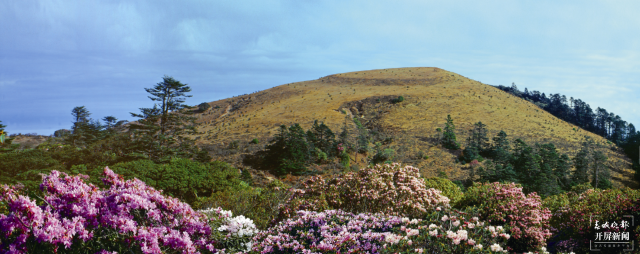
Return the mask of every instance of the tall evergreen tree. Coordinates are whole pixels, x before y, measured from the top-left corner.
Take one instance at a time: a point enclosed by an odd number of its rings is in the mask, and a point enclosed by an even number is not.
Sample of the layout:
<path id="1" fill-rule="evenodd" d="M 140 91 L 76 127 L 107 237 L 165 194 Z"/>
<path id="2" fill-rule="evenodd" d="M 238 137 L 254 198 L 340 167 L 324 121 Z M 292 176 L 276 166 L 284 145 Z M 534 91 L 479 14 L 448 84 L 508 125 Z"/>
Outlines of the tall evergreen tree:
<path id="1" fill-rule="evenodd" d="M 582 148 L 576 155 L 573 159 L 573 163 L 575 167 L 575 170 L 572 176 L 572 181 L 574 185 L 576 185 L 589 182 L 589 150 Z"/>
<path id="2" fill-rule="evenodd" d="M 491 150 L 492 157 L 497 161 L 506 162 L 510 161 L 510 151 L 511 149 L 509 141 L 507 138 L 507 133 L 501 130 L 493 139 L 493 144 Z"/>
<path id="3" fill-rule="evenodd" d="M 164 76 L 162 81 L 152 88 L 144 88 L 147 92 L 153 95 L 148 97 L 153 101 L 159 101 L 160 105 L 154 104 L 153 108 L 140 108 L 142 114 L 131 113 L 132 116 L 140 118 L 137 123 L 129 125 L 129 130 L 136 142 L 136 150 L 141 153 L 148 155 L 150 159 L 156 162 L 168 162 L 172 156 L 185 157 L 190 157 L 200 152 L 198 148 L 193 145 L 193 140 L 185 136 L 188 134 L 192 135 L 196 133 L 195 126 L 195 117 L 189 116 L 191 113 L 181 111 L 187 107 L 184 103 L 186 97 L 192 97 L 185 94 L 191 91 L 187 84 L 183 84 L 171 77 Z"/>
<path id="4" fill-rule="evenodd" d="M 91 114 L 86 108 L 85 106 L 77 106 L 72 109 L 72 116 L 74 120 L 71 134 L 66 137 L 65 142 L 72 145 L 80 147 L 85 147 L 95 142 L 104 138 L 104 133 L 102 133 L 103 127 L 99 121 L 88 118 Z"/>
<path id="5" fill-rule="evenodd" d="M 273 171 L 277 175 L 294 174 L 299 173 L 304 171 L 310 158 L 309 144 L 307 142 L 305 132 L 299 124 L 294 124 L 287 129 L 286 125 L 281 125 L 278 133 L 266 148 L 266 155 L 265 162 Z"/>
<path id="6" fill-rule="evenodd" d="M 442 143 L 444 147 L 449 149 L 456 150 L 460 149 L 458 142 L 456 141 L 455 126 L 452 119 L 450 115 L 447 115 L 442 141 Z"/>
<path id="7" fill-rule="evenodd" d="M 307 131 L 307 139 L 312 146 L 319 149 L 325 153 L 330 156 L 334 156 L 336 154 L 335 151 L 336 150 L 334 146 L 335 142 L 335 135 L 331 129 L 326 125 L 322 122 L 323 123 L 318 124 L 318 120 L 315 120 L 313 125 L 311 129 Z"/>
<path id="8" fill-rule="evenodd" d="M 592 187 L 597 188 L 606 189 L 611 188 L 610 173 L 608 169 L 605 164 L 608 158 L 604 154 L 602 151 L 594 151 L 592 156 L 593 160 L 592 166 L 593 174 L 593 180 Z"/>

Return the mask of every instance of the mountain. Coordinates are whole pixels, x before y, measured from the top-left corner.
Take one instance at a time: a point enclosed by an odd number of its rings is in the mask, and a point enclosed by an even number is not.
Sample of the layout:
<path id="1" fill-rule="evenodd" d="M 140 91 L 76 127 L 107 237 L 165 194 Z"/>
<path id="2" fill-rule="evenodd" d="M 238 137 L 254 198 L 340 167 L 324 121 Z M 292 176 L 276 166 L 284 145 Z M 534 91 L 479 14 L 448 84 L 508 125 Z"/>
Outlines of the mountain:
<path id="1" fill-rule="evenodd" d="M 326 124 L 337 134 L 345 123 L 346 116 L 357 116 L 368 129 L 377 131 L 391 142 L 385 147 L 395 150 L 395 161 L 419 167 L 424 177 L 436 176 L 439 171 L 445 171 L 450 179 L 466 179 L 469 173 L 469 166 L 454 162 L 460 151 L 451 151 L 436 144 L 437 128 L 443 128 L 448 114 L 452 116 L 456 127 L 457 140 L 463 145 L 474 123 L 480 121 L 487 125 L 490 139 L 503 129 L 509 136 L 510 140 L 520 138 L 530 145 L 537 143 L 553 143 L 559 151 L 573 157 L 580 148 L 586 135 L 597 143 L 609 158 L 607 165 L 611 169 L 612 181 L 615 187 L 625 186 L 637 188 L 638 184 L 633 178 L 630 159 L 625 156 L 621 148 L 601 137 L 557 118 L 535 105 L 491 86 L 442 69 L 429 67 L 372 70 L 335 74 L 315 80 L 290 83 L 255 93 L 238 96 L 208 103 L 213 107 L 203 112 L 195 111 L 198 125 L 197 145 L 209 151 L 215 159 L 229 162 L 240 168 L 251 168 L 242 162 L 243 157 L 261 150 L 278 131 L 280 125 L 298 123 L 307 131 L 316 119 Z M 360 154 L 356 163 L 361 167 L 367 165 Z M 400 95 L 405 99 L 400 103 L 393 103 Z M 259 144 L 250 144 L 254 138 L 259 140 Z M 353 121 L 347 123 L 353 129 Z"/>

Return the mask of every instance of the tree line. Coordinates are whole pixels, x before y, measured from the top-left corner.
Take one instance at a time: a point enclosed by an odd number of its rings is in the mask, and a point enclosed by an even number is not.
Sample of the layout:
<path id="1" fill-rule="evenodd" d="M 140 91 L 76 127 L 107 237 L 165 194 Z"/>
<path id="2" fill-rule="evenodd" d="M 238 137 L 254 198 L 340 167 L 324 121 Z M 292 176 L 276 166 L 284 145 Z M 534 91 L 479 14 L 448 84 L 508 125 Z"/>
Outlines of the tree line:
<path id="1" fill-rule="evenodd" d="M 610 173 L 605 163 L 608 159 L 595 143 L 595 142 L 587 137 L 584 141 L 580 150 L 572 160 L 565 154 L 560 154 L 553 143 L 529 145 L 521 139 L 509 140 L 507 133 L 502 130 L 490 140 L 488 136 L 486 125 L 481 122 L 477 122 L 471 131 L 459 160 L 463 163 L 471 163 L 471 180 L 477 177 L 480 182 L 514 182 L 519 183 L 523 186 L 523 190 L 528 193 L 535 192 L 544 197 L 571 190 L 572 187 L 587 183 L 596 188 L 606 189 L 612 187 Z M 456 150 L 461 148 L 455 137 L 455 126 L 452 118 L 448 115 L 441 141 L 444 148 Z M 475 169 L 476 164 L 486 159 L 484 165 Z M 571 172 L 571 166 L 575 166 L 575 171 Z"/>
<path id="2" fill-rule="evenodd" d="M 499 85 L 496 87 L 504 91 L 529 101 L 557 117 L 572 124 L 603 137 L 623 148 L 626 154 L 633 162 L 632 166 L 636 173 L 635 178 L 640 181 L 640 131 L 636 130 L 634 125 L 625 121 L 618 115 L 603 108 L 598 107 L 595 111 L 591 109 L 590 105 L 580 99 L 570 97 L 568 100 L 565 95 L 555 94 L 546 95 L 538 91 L 534 91 L 530 92 L 526 87 L 524 91 L 520 91 L 514 83 L 510 87 Z"/>

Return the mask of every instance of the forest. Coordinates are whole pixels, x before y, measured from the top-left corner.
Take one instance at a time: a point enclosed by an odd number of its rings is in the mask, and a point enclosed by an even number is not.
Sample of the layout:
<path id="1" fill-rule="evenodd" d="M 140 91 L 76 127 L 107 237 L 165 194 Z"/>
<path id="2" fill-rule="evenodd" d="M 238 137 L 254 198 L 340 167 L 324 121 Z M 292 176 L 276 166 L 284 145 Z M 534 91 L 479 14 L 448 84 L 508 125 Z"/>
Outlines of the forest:
<path id="1" fill-rule="evenodd" d="M 434 138 L 438 146 L 460 154 L 454 161 L 470 169 L 469 179 L 451 181 L 443 171 L 438 177 L 423 178 L 415 167 L 394 162 L 393 138 L 366 126 L 356 117 L 346 116 L 341 130 L 333 130 L 318 118 L 307 131 L 298 123 L 280 126 L 264 148 L 244 157 L 244 163 L 277 177 L 266 184 L 259 184 L 255 175 L 214 158 L 205 150 L 200 149 L 189 136 L 197 133 L 193 113 L 210 109 L 208 102 L 193 106 L 184 105 L 191 91 L 190 87 L 166 75 L 155 87 L 145 89 L 154 105 L 131 114 L 137 121 L 129 122 L 110 116 L 95 121 L 86 107 L 79 106 L 70 110 L 73 121 L 70 131 L 56 130 L 54 137 L 34 148 L 20 150 L 9 135 L 0 148 L 0 229 L 4 237 L 0 239 L 1 253 L 499 253 L 584 253 L 589 251 L 591 236 L 601 233 L 617 235 L 620 240 L 638 240 L 640 225 L 628 225 L 624 215 L 640 216 L 640 190 L 612 187 L 610 171 L 604 164 L 608 159 L 598 144 L 587 138 L 582 141 L 581 149 L 572 157 L 559 151 L 553 143 L 529 143 L 521 138 L 512 139 L 505 130 L 490 138 L 486 124 L 477 121 L 466 140 L 457 140 L 456 118 L 449 114 Z M 514 86 L 498 88 L 529 101 L 563 120 L 604 137 L 624 149 L 637 173 L 640 134 L 633 125 L 600 108 L 593 112 L 586 102 L 556 94 L 547 96 L 538 92 L 520 91 Z M 339 164 L 338 170 L 330 175 L 318 170 L 316 165 Z M 638 246 L 619 245 L 602 253 L 618 253 L 635 246 L 634 253 L 640 253 Z M 289 184 L 282 180 L 291 175 L 304 176 L 304 182 Z M 593 228 L 589 216 L 597 216 L 607 227 Z M 362 168 L 351 165 L 359 157 L 368 164 Z M 406 101 L 401 95 L 392 101 L 393 106 L 399 106 Z M 259 144 L 259 139 L 252 139 L 249 144 Z M 231 142 L 229 150 L 239 145 Z M 429 159 L 422 153 L 418 159 Z"/>

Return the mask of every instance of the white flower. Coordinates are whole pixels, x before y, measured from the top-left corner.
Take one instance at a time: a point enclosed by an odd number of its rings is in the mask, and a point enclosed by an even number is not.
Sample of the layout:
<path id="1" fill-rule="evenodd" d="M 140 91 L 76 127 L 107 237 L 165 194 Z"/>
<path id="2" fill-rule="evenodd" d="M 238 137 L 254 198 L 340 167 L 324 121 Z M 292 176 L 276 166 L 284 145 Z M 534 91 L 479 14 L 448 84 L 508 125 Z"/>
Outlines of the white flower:
<path id="1" fill-rule="evenodd" d="M 450 218 L 446 215 L 444 215 L 441 220 L 444 221 L 446 221 Z"/>
<path id="2" fill-rule="evenodd" d="M 467 226 L 471 229 L 475 228 L 475 224 L 473 223 L 469 223 Z"/>
<path id="3" fill-rule="evenodd" d="M 502 247 L 496 243 L 494 243 L 494 244 L 490 246 L 490 249 L 495 252 L 502 251 Z"/>
<path id="4" fill-rule="evenodd" d="M 429 225 L 429 229 L 438 228 L 438 226 L 436 226 L 436 225 L 432 223 L 432 224 Z"/>
<path id="5" fill-rule="evenodd" d="M 460 238 L 462 240 L 466 240 L 468 238 L 468 234 L 466 230 L 458 230 L 457 233 L 458 238 Z"/>
<path id="6" fill-rule="evenodd" d="M 475 245 L 474 248 L 475 249 L 482 250 L 483 246 L 482 244 L 477 244 L 479 245 Z"/>
<path id="7" fill-rule="evenodd" d="M 460 225 L 460 221 L 456 221 L 452 223 L 454 227 L 458 227 Z"/>
<path id="8" fill-rule="evenodd" d="M 496 229 L 498 232 L 503 232 L 504 230 L 502 226 L 497 226 Z"/>

